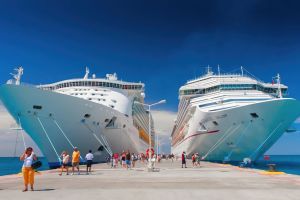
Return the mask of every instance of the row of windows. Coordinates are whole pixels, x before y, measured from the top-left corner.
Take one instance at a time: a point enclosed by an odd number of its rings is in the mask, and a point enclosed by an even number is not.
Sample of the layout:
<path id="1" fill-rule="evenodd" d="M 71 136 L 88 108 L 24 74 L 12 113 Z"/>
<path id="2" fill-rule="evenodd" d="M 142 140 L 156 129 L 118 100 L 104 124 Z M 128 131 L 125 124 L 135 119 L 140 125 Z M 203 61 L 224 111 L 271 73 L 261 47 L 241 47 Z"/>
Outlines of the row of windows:
<path id="1" fill-rule="evenodd" d="M 74 91 L 88 91 L 93 90 L 91 89 L 74 89 Z M 104 90 L 93 89 L 95 91 L 101 91 L 106 92 L 108 91 L 104 89 Z"/>
<path id="2" fill-rule="evenodd" d="M 99 99 L 101 98 L 96 99 L 92 98 L 88 98 L 88 100 L 101 101 L 106 101 L 106 99 Z"/>
<path id="3" fill-rule="evenodd" d="M 52 90 L 69 87 L 83 86 L 87 86 L 108 87 L 123 89 L 134 90 L 138 90 L 142 89 L 142 85 L 125 85 L 113 83 L 108 82 L 104 82 L 88 81 L 81 81 L 77 82 L 72 82 L 62 83 L 55 86 L 45 87 L 43 88 L 48 90 Z"/>
<path id="4" fill-rule="evenodd" d="M 106 101 L 106 99 L 102 98 L 88 98 L 88 100 L 95 100 L 102 101 Z M 116 103 L 117 103 L 117 100 L 111 99 L 111 102 Z"/>
<path id="5" fill-rule="evenodd" d="M 70 93 L 70 95 L 77 95 L 75 96 L 80 95 L 88 95 L 88 93 Z M 107 94 L 96 94 L 92 93 L 91 95 L 95 96 L 96 95 L 103 96 L 107 96 Z"/>
<path id="6" fill-rule="evenodd" d="M 271 94 L 276 94 L 277 92 L 277 88 L 265 88 L 260 85 L 252 84 L 226 84 L 228 85 L 224 85 L 214 86 L 209 88 L 201 89 L 192 89 L 184 90 L 180 91 L 180 95 L 184 95 L 201 94 L 205 94 L 220 90 L 256 90 Z M 287 91 L 287 90 L 285 87 L 282 91 L 283 95 L 285 95 Z"/>

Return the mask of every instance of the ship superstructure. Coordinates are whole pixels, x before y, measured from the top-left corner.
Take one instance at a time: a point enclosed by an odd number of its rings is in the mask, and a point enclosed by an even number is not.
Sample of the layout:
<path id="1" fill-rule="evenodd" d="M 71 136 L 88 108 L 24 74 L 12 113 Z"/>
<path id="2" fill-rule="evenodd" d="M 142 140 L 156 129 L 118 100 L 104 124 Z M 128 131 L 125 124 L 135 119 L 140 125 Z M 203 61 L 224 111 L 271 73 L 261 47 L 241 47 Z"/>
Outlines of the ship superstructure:
<path id="1" fill-rule="evenodd" d="M 209 67 L 206 74 L 194 80 L 189 81 L 179 89 L 179 102 L 177 119 L 172 134 L 172 152 L 176 154 L 180 154 L 185 150 L 189 156 L 197 152 L 201 154 L 203 159 L 215 161 L 240 161 L 244 158 L 256 159 L 270 148 L 300 114 L 300 106 L 299 102 L 291 98 L 287 98 L 287 86 L 280 83 L 280 74 L 273 78 L 277 83 L 265 83 L 248 74 L 245 74 L 243 67 L 240 74 L 222 74 L 220 73 L 214 74 Z"/>
<path id="2" fill-rule="evenodd" d="M 95 152 L 95 161 L 104 161 L 107 156 L 115 152 L 128 151 L 137 153 L 146 151 L 149 141 L 149 132 L 154 143 L 154 136 L 153 121 L 150 131 L 148 129 L 149 114 L 140 103 L 144 103 L 144 84 L 140 82 L 136 83 L 122 81 L 118 79 L 116 73 L 112 74 L 107 74 L 105 78 L 96 78 L 95 73 L 89 78 L 89 69 L 86 67 L 86 72 L 83 78 L 66 80 L 46 85 L 31 86 L 19 83 L 23 72 L 23 68 L 18 68 L 13 80 L 9 80 L 7 84 L 0 86 L 0 97 L 4 104 L 16 121 L 27 132 L 40 148 L 49 161 L 50 165 L 56 165 L 59 161 L 60 153 L 65 150 L 71 152 L 73 147 L 76 146 L 83 152 L 88 152 L 89 149 Z"/>

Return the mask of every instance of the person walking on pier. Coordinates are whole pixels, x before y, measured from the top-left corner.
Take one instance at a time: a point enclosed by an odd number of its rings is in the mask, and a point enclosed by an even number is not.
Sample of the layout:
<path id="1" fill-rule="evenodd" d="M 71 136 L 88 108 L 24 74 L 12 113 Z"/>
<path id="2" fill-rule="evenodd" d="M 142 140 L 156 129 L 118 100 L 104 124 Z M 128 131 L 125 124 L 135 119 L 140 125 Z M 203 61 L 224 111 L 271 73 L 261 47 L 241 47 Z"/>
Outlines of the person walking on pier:
<path id="1" fill-rule="evenodd" d="M 186 154 L 184 151 L 181 156 L 182 158 L 182 169 L 184 165 L 186 169 L 187 168 L 186 163 Z"/>
<path id="2" fill-rule="evenodd" d="M 79 176 L 80 172 L 79 164 L 80 160 L 80 153 L 77 147 L 74 147 L 74 150 L 72 156 L 72 175 L 74 175 L 74 169 L 76 166 L 78 173 Z"/>
<path id="3" fill-rule="evenodd" d="M 118 153 L 114 153 L 113 156 L 113 168 L 117 168 L 118 166 L 119 158 L 119 154 Z"/>
<path id="4" fill-rule="evenodd" d="M 126 154 L 124 150 L 123 151 L 121 155 L 121 164 L 123 168 L 126 168 Z"/>
<path id="5" fill-rule="evenodd" d="M 196 153 L 194 153 L 192 157 L 192 163 L 193 167 L 197 166 L 196 159 Z"/>
<path id="6" fill-rule="evenodd" d="M 138 159 L 138 156 L 133 153 L 132 154 L 131 158 L 132 164 L 132 168 L 135 168 L 135 164 Z"/>
<path id="7" fill-rule="evenodd" d="M 24 188 L 23 192 L 29 191 L 28 190 L 28 184 L 30 184 L 31 190 L 34 191 L 34 174 L 35 172 L 32 166 L 34 160 L 37 160 L 37 158 L 33 151 L 33 148 L 31 147 L 27 147 L 29 148 L 26 148 L 25 152 L 20 156 L 20 160 L 23 161 L 24 161 L 22 169 L 22 171 L 24 182 Z"/>
<path id="8" fill-rule="evenodd" d="M 199 153 L 196 153 L 196 165 L 199 166 L 200 166 L 200 158 Z"/>
<path id="9" fill-rule="evenodd" d="M 61 176 L 63 172 L 64 169 L 66 169 L 66 175 L 69 175 L 69 169 L 68 165 L 70 158 L 70 157 L 66 151 L 63 151 L 61 155 L 62 159 L 61 172 L 59 175 Z"/>
<path id="10" fill-rule="evenodd" d="M 125 156 L 126 169 L 129 170 L 127 169 L 131 168 L 131 155 L 129 151 L 130 150 L 128 150 Z"/>
<path id="11" fill-rule="evenodd" d="M 91 173 L 91 169 L 92 163 L 94 157 L 92 153 L 92 149 L 91 151 L 90 149 L 88 155 L 87 153 L 85 157 L 86 161 L 86 174 L 87 174 Z"/>

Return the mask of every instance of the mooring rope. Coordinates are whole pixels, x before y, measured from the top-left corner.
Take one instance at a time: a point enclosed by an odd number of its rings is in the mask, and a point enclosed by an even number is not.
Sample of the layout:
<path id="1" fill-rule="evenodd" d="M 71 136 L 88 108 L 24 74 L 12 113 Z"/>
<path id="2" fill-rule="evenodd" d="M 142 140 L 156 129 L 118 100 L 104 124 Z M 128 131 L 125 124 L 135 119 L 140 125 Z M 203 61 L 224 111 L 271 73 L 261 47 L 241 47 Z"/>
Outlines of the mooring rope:
<path id="1" fill-rule="evenodd" d="M 60 163 L 61 161 L 61 159 L 57 151 L 56 150 L 56 149 L 53 144 L 46 130 L 39 117 L 36 117 L 42 128 L 47 138 L 55 153 L 56 154 L 59 161 Z"/>
<path id="2" fill-rule="evenodd" d="M 250 157 L 253 161 L 255 159 L 252 159 L 255 154 L 262 148 L 271 136 L 273 136 L 273 134 L 275 134 L 277 129 L 281 126 L 283 122 L 280 122 L 276 127 L 271 133 L 264 141 L 261 145 L 257 146 L 259 147 L 250 155 Z"/>

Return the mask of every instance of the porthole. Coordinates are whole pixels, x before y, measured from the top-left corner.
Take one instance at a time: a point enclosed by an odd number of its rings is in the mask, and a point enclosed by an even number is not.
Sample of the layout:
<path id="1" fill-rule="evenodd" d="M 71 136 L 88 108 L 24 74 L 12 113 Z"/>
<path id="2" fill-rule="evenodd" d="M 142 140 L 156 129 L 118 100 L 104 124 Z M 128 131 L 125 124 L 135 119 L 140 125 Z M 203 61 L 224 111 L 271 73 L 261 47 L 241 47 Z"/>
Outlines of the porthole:
<path id="1" fill-rule="evenodd" d="M 259 116 L 258 117 L 257 113 L 250 113 L 250 115 L 254 118 L 258 118 Z"/>
<path id="2" fill-rule="evenodd" d="M 213 124 L 217 126 L 219 124 L 215 121 L 213 121 Z"/>
<path id="3" fill-rule="evenodd" d="M 92 115 L 88 114 L 85 114 L 84 117 L 86 118 L 88 118 Z"/>
<path id="4" fill-rule="evenodd" d="M 38 110 L 42 109 L 42 106 L 41 105 L 33 105 L 33 109 L 40 109 Z"/>
<path id="5" fill-rule="evenodd" d="M 105 148 L 101 145 L 98 149 L 98 151 L 103 151 L 104 149 Z"/>

